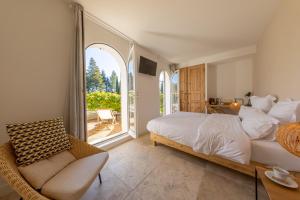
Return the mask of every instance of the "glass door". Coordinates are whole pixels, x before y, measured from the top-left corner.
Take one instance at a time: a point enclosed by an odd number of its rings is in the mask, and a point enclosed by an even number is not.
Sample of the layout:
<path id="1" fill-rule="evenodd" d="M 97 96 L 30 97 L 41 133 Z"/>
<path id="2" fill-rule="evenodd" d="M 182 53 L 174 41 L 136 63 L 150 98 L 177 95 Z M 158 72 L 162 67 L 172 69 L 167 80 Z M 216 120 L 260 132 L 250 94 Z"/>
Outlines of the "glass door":
<path id="1" fill-rule="evenodd" d="M 134 45 L 132 44 L 129 55 L 128 64 L 128 116 L 129 114 L 128 118 L 129 128 L 128 132 L 131 136 L 135 138 L 137 137 L 136 130 L 136 96 L 135 77 L 135 66 Z"/>
<path id="2" fill-rule="evenodd" d="M 179 71 L 176 71 L 172 74 L 171 79 L 171 113 L 174 113 L 179 111 Z"/>

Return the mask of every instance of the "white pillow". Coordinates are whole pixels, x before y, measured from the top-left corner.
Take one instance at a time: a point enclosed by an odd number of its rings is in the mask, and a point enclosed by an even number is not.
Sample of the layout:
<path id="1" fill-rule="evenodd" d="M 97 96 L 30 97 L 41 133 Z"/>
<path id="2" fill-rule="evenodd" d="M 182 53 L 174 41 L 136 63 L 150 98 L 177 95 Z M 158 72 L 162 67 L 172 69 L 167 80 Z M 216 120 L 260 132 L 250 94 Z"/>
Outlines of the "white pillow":
<path id="1" fill-rule="evenodd" d="M 273 104 L 273 103 L 276 99 L 276 97 L 269 95 L 268 96 L 262 97 L 255 96 L 251 96 L 250 99 L 252 107 L 263 111 L 267 113 L 271 108 Z"/>
<path id="2" fill-rule="evenodd" d="M 274 129 L 273 132 L 272 132 L 265 137 L 261 139 L 263 140 L 270 141 L 276 141 L 276 133 L 279 126 L 279 124 L 275 124 L 277 125 L 274 125 Z"/>
<path id="3" fill-rule="evenodd" d="M 239 117 L 242 119 L 250 117 L 258 113 L 262 113 L 264 112 L 260 110 L 252 107 L 244 106 L 242 105 L 240 108 L 239 113 Z"/>
<path id="4" fill-rule="evenodd" d="M 243 119 L 242 124 L 242 126 L 244 130 L 248 135 L 251 139 L 259 139 L 264 138 L 271 134 L 273 134 L 277 127 L 277 125 L 279 122 L 278 120 L 262 112 L 260 113 L 254 113 L 250 116 L 247 117 Z"/>
<path id="5" fill-rule="evenodd" d="M 280 102 L 279 102 L 272 107 L 268 114 L 273 117 L 277 119 L 282 123 L 284 123 L 295 122 L 300 121 L 300 101 L 282 101 Z"/>

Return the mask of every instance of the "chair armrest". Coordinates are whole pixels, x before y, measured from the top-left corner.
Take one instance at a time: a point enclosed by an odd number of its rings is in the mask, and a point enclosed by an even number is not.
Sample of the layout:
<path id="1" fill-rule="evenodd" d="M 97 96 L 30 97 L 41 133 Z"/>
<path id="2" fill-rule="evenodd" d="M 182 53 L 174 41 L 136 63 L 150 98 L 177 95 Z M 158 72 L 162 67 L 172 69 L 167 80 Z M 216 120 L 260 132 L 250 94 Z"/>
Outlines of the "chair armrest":
<path id="1" fill-rule="evenodd" d="M 83 158 L 91 155 L 103 152 L 106 152 L 102 150 L 101 149 L 94 146 L 90 145 L 87 143 L 78 139 L 77 139 L 70 135 L 69 137 L 72 145 L 72 147 L 70 151 L 74 156 L 77 159 Z"/>
<path id="2" fill-rule="evenodd" d="M 18 170 L 15 162 L 15 158 L 13 149 L 9 143 L 5 144 L 0 147 L 0 174 L 10 187 L 16 191 L 23 199 L 28 200 L 49 200 L 49 199 L 43 196 L 31 187 L 21 175 Z"/>

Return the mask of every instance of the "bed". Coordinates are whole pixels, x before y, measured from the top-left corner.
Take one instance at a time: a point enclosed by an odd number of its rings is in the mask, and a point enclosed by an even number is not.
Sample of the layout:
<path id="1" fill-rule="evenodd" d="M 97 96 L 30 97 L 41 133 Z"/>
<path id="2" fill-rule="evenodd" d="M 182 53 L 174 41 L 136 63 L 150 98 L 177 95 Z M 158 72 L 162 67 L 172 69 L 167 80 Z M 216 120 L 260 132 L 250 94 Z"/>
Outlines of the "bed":
<path id="1" fill-rule="evenodd" d="M 256 141 L 250 140 L 246 133 L 243 130 L 238 116 L 221 114 L 211 114 L 180 112 L 154 119 L 148 122 L 147 127 L 151 134 L 151 139 L 154 144 L 160 143 L 210 161 L 238 171 L 251 176 L 254 176 L 255 170 L 255 166 L 267 166 L 278 165 L 293 171 L 300 171 L 300 158 L 294 156 L 281 147 L 277 142 L 260 140 Z"/>
<path id="2" fill-rule="evenodd" d="M 300 157 L 298 157 L 290 153 L 285 149 L 278 143 L 273 141 L 259 140 L 254 140 L 252 141 L 251 142 L 251 160 L 257 162 L 265 164 L 263 165 L 272 166 L 279 166 L 290 171 L 300 172 Z"/>

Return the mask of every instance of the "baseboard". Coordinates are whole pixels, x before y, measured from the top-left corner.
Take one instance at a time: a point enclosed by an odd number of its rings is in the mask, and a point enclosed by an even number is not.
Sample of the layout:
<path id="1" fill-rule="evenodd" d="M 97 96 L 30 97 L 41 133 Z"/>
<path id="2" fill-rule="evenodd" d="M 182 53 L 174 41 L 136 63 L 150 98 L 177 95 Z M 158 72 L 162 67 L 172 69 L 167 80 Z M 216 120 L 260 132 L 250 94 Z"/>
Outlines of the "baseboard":
<path id="1" fill-rule="evenodd" d="M 122 135 L 108 141 L 100 144 L 96 144 L 95 146 L 104 150 L 108 150 L 117 146 L 123 143 L 133 139 L 129 134 L 122 134 Z"/>
<path id="2" fill-rule="evenodd" d="M 140 137 L 151 133 L 147 131 L 146 131 L 144 132 L 143 132 L 139 134 L 138 133 L 138 137 Z"/>

